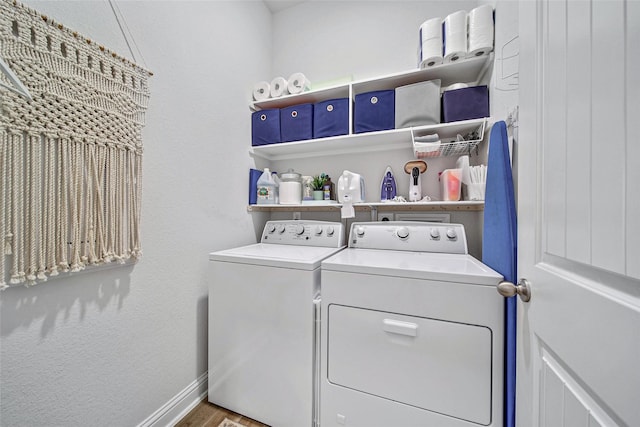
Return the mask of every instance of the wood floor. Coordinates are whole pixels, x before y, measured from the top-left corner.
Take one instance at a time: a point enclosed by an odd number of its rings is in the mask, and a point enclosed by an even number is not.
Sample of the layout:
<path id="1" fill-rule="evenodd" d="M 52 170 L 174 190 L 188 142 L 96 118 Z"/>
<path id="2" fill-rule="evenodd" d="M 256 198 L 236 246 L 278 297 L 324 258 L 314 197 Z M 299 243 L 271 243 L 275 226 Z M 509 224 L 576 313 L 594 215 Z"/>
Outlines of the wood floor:
<path id="1" fill-rule="evenodd" d="M 248 427 L 269 427 L 266 425 L 212 404 L 205 399 L 201 402 L 181 420 L 177 423 L 175 427 L 218 427 L 223 422 L 225 418 Z"/>

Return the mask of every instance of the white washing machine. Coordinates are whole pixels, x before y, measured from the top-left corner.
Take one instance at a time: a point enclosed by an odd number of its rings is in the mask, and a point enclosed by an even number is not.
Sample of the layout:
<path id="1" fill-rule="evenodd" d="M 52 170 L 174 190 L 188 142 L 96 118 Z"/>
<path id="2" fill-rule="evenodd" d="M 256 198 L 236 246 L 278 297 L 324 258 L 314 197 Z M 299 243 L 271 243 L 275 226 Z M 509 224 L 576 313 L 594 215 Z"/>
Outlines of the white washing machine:
<path id="1" fill-rule="evenodd" d="M 208 375 L 208 401 L 271 426 L 311 427 L 317 417 L 317 380 L 319 369 L 316 350 L 319 339 L 319 311 L 320 269 L 321 261 L 344 248 L 344 228 L 341 223 L 312 221 L 268 221 L 264 229 L 260 243 L 217 252 L 210 254 L 211 275 L 209 288 Z"/>
<path id="2" fill-rule="evenodd" d="M 502 276 L 469 255 L 463 226 L 456 224 L 413 222 L 352 223 L 348 248 L 322 262 L 321 391 L 321 427 L 340 426 L 382 427 L 387 426 L 422 427 L 503 426 L 503 374 L 504 300 L 495 289 Z"/>

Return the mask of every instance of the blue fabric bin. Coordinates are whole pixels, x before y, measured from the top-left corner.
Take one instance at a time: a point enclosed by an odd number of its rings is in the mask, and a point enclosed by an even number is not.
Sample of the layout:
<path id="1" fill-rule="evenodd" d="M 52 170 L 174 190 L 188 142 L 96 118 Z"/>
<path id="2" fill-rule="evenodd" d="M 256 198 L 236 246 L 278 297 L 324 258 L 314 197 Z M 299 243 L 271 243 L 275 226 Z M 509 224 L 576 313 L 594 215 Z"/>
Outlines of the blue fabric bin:
<path id="1" fill-rule="evenodd" d="M 478 86 L 445 91 L 442 96 L 443 123 L 488 117 L 490 115 L 489 106 L 489 94 L 487 86 Z"/>
<path id="2" fill-rule="evenodd" d="M 280 109 L 280 118 L 282 142 L 294 141 L 312 139 L 313 137 L 313 104 L 301 104 Z"/>
<path id="3" fill-rule="evenodd" d="M 252 113 L 252 146 L 258 146 L 282 142 L 281 141 L 280 114 L 278 109 L 266 109 Z"/>
<path id="4" fill-rule="evenodd" d="M 383 90 L 381 91 L 376 91 L 359 94 L 355 96 L 354 129 L 355 133 L 359 133 L 384 130 L 395 129 L 395 90 Z"/>
<path id="5" fill-rule="evenodd" d="M 249 204 L 254 206 L 257 202 L 257 182 L 264 171 L 251 168 L 249 170 Z"/>
<path id="6" fill-rule="evenodd" d="M 313 138 L 318 138 L 345 135 L 349 133 L 349 98 L 340 98 L 319 102 L 314 105 L 313 134 Z"/>

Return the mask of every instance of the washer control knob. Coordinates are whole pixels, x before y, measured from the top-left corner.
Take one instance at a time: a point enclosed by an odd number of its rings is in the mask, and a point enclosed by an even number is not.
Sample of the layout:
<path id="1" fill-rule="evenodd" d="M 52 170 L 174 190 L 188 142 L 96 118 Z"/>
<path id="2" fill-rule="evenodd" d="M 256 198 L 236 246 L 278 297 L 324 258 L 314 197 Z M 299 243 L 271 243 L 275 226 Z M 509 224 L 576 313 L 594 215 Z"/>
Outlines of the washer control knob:
<path id="1" fill-rule="evenodd" d="M 317 234 L 318 236 L 322 234 L 323 230 L 321 226 L 316 226 L 314 230 L 316 236 Z"/>
<path id="2" fill-rule="evenodd" d="M 396 232 L 397 236 L 401 239 L 406 239 L 409 235 L 409 230 L 408 228 L 403 226 L 403 227 L 398 228 L 398 229 Z"/>
<path id="3" fill-rule="evenodd" d="M 303 234 L 305 230 L 303 225 L 299 224 L 297 225 L 295 230 L 297 235 L 301 235 Z"/>
<path id="4" fill-rule="evenodd" d="M 440 232 L 438 228 L 432 228 L 430 232 L 430 235 L 433 239 L 437 239 L 436 240 L 440 238 Z"/>
<path id="5" fill-rule="evenodd" d="M 334 230 L 335 231 L 333 226 L 328 226 L 326 232 L 328 236 L 332 236 L 334 234 Z"/>
<path id="6" fill-rule="evenodd" d="M 365 228 L 361 226 L 359 226 L 355 228 L 355 229 L 357 236 L 361 237 L 364 236 L 365 232 Z"/>
<path id="7" fill-rule="evenodd" d="M 273 233 L 276 229 L 275 225 L 273 224 L 269 224 L 267 228 L 268 233 Z"/>
<path id="8" fill-rule="evenodd" d="M 446 234 L 449 239 L 452 240 L 456 239 L 457 235 L 456 231 L 453 229 L 449 228 L 448 230 L 447 228 Z"/>
<path id="9" fill-rule="evenodd" d="M 280 234 L 284 233 L 285 229 L 285 228 L 284 224 L 281 224 L 277 226 L 277 229 Z"/>

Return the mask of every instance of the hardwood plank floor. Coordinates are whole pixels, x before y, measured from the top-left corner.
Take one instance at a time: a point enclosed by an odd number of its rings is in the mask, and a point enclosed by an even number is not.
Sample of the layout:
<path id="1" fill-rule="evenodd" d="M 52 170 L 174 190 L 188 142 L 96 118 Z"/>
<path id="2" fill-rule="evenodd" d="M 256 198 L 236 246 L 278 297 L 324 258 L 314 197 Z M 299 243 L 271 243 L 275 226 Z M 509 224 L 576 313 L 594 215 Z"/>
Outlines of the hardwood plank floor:
<path id="1" fill-rule="evenodd" d="M 268 427 L 267 425 L 217 406 L 209 402 L 206 399 L 201 402 L 181 420 L 177 423 L 175 427 L 217 427 L 223 422 L 225 418 L 248 427 Z"/>

